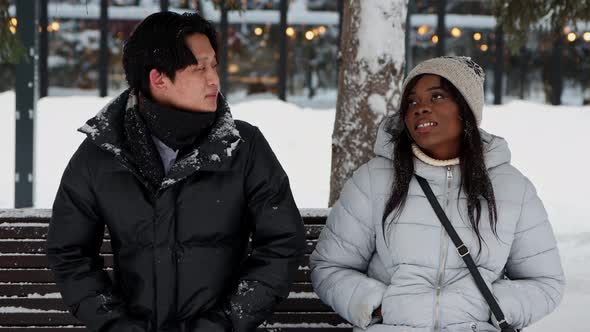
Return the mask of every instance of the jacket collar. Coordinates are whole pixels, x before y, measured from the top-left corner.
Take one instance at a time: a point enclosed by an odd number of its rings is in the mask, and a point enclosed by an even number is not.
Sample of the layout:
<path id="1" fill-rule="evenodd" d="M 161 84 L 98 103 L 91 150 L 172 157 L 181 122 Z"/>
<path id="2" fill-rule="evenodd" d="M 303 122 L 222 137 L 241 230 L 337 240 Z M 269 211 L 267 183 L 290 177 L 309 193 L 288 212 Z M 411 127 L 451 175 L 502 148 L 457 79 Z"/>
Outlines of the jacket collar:
<path id="1" fill-rule="evenodd" d="M 503 164 L 509 164 L 511 159 L 511 152 L 505 139 L 501 137 L 490 134 L 480 128 L 479 131 L 483 142 L 484 158 L 485 165 L 488 170 Z M 386 117 L 379 127 L 376 140 L 374 147 L 374 153 L 379 156 L 392 160 L 395 147 L 395 145 L 392 141 L 392 135 L 386 130 L 386 126 L 395 121 L 391 121 L 391 118 Z M 417 158 L 414 158 L 415 173 L 430 180 L 437 181 L 442 177 L 446 177 L 446 167 L 433 166 L 423 162 Z M 458 169 L 455 175 L 459 175 Z"/>
<path id="2" fill-rule="evenodd" d="M 186 178 L 197 171 L 226 171 L 230 169 L 232 160 L 242 140 L 225 99 L 221 93 L 218 96 L 218 115 L 211 129 L 206 138 L 196 143 L 194 147 L 178 159 L 160 186 L 160 191 Z M 129 168 L 129 164 L 134 164 L 124 148 L 125 135 L 124 130 L 124 113 L 138 106 L 138 98 L 134 92 L 128 89 L 110 102 L 94 117 L 88 120 L 85 125 L 77 130 L 85 134 L 91 141 L 102 149 L 112 154 L 122 163 Z"/>

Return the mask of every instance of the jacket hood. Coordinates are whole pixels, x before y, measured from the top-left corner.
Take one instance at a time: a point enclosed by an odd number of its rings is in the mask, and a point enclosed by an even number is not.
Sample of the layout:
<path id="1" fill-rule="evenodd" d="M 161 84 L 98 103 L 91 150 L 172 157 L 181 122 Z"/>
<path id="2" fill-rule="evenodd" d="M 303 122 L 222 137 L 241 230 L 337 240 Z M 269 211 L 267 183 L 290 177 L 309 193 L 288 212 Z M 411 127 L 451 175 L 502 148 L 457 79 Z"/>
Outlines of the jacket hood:
<path id="1" fill-rule="evenodd" d="M 510 163 L 511 157 L 511 152 L 505 139 L 501 137 L 490 134 L 479 127 L 479 131 L 483 142 L 484 156 L 486 168 L 489 169 L 506 163 Z M 389 122 L 390 117 L 386 117 L 381 123 L 378 130 L 376 141 L 374 147 L 374 153 L 379 156 L 392 160 L 395 145 L 391 140 L 391 135 L 385 130 L 386 126 Z"/>
<path id="2" fill-rule="evenodd" d="M 220 93 L 218 99 L 217 117 L 206 137 L 195 145 L 194 149 L 177 161 L 164 181 L 161 188 L 167 187 L 185 178 L 197 170 L 205 170 L 212 171 L 228 169 L 231 163 L 232 155 L 242 140 L 224 96 Z M 138 98 L 132 90 L 128 89 L 110 102 L 94 117 L 88 120 L 78 131 L 87 135 L 88 139 L 105 151 L 112 153 L 124 164 L 130 164 L 130 158 L 122 146 L 125 139 L 124 122 L 124 116 L 127 111 L 138 106 Z"/>

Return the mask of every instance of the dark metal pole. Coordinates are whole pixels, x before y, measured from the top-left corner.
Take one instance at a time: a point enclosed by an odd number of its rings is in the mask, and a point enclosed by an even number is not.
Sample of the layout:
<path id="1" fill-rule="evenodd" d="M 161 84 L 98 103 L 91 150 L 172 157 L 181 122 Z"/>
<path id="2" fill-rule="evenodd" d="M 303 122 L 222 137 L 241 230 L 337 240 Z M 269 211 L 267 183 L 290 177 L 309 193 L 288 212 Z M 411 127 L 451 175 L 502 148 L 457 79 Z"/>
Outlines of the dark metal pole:
<path id="1" fill-rule="evenodd" d="M 495 56 L 494 77 L 494 105 L 501 105 L 502 103 L 503 80 L 504 64 L 504 36 L 502 28 L 498 26 L 496 29 L 495 35 L 496 52 Z"/>
<path id="2" fill-rule="evenodd" d="M 107 96 L 108 92 L 108 73 L 109 61 L 108 38 L 108 0 L 101 0 L 100 5 L 100 38 L 99 61 L 99 95 L 103 97 Z"/>
<path id="3" fill-rule="evenodd" d="M 48 0 L 40 0 L 39 3 L 39 24 L 40 28 L 39 43 L 39 85 L 40 93 L 39 91 L 40 98 L 48 96 L 48 42 L 49 44 L 47 26 L 48 28 Z"/>
<path id="4" fill-rule="evenodd" d="M 15 141 L 15 208 L 33 207 L 33 195 L 34 123 L 38 93 L 37 88 L 36 65 L 37 51 L 38 4 L 37 0 L 21 0 L 16 2 L 16 14 L 18 22 L 18 35 L 26 51 L 27 59 L 21 59 L 16 66 L 15 92 L 16 100 L 15 128 L 16 132 Z"/>
<path id="5" fill-rule="evenodd" d="M 520 99 L 524 99 L 525 97 L 525 87 L 527 80 L 527 72 L 528 56 L 528 52 L 525 45 L 521 48 L 520 55 L 520 88 L 519 95 Z"/>
<path id="6" fill-rule="evenodd" d="M 170 10 L 169 9 L 169 0 L 160 0 L 160 9 L 162 12 Z"/>
<path id="7" fill-rule="evenodd" d="M 555 34 L 555 38 L 553 50 L 551 58 L 551 100 L 552 105 L 561 105 L 561 98 L 563 86 L 562 68 L 563 38 L 560 28 Z"/>
<path id="8" fill-rule="evenodd" d="M 411 19 L 411 15 L 413 11 L 413 1 L 408 1 L 407 10 L 406 22 L 405 27 L 405 58 L 404 75 L 405 77 L 411 68 L 412 56 L 411 46 L 411 42 L 410 37 L 412 33 Z"/>
<path id="9" fill-rule="evenodd" d="M 280 57 L 278 67 L 278 76 L 279 80 L 278 85 L 278 98 L 286 102 L 287 71 L 287 59 L 288 55 L 287 44 L 287 35 L 286 37 L 287 22 L 288 0 L 280 0 L 280 16 L 279 33 L 280 43 L 279 47 Z"/>
<path id="10" fill-rule="evenodd" d="M 438 13 L 437 26 L 437 30 L 438 42 L 436 46 L 436 52 L 437 56 L 445 56 L 446 30 L 445 18 L 446 14 L 446 6 L 447 0 L 438 0 L 438 8 L 437 15 Z"/>
<path id="11" fill-rule="evenodd" d="M 221 12 L 220 26 L 221 34 L 221 40 L 220 49 L 221 53 L 220 59 L 221 75 L 220 79 L 221 91 L 223 94 L 227 94 L 229 90 L 228 83 L 228 24 L 228 9 L 225 0 L 220 2 Z"/>
<path id="12" fill-rule="evenodd" d="M 337 0 L 337 8 L 339 17 L 338 24 L 338 48 L 336 66 L 336 73 L 339 73 L 341 63 L 342 59 L 341 52 L 341 47 L 342 41 L 341 43 L 342 34 L 343 12 L 343 0 Z"/>

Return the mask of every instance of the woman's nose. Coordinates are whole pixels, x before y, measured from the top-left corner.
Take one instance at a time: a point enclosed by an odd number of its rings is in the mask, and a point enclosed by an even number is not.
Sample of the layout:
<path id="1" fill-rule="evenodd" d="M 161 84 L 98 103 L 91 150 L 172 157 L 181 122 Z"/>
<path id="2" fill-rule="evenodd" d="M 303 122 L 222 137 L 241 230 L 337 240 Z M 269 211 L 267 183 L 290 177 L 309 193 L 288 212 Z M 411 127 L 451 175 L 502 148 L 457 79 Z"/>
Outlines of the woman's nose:
<path id="1" fill-rule="evenodd" d="M 415 115 L 419 115 L 432 112 L 431 111 L 430 106 L 426 105 L 419 104 L 418 107 L 415 108 L 414 113 Z"/>

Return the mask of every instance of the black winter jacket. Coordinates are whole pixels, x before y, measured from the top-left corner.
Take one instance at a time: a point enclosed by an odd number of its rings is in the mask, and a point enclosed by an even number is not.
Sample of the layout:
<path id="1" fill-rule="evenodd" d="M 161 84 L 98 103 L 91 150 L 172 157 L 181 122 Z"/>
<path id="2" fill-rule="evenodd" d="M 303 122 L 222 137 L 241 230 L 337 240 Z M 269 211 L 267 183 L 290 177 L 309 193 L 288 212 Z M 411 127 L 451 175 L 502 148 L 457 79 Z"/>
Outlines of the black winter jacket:
<path id="1" fill-rule="evenodd" d="M 220 98 L 217 119 L 207 137 L 178 159 L 159 187 L 152 190 L 133 162 L 133 156 L 124 148 L 123 114 L 137 101 L 127 90 L 79 130 L 89 135 L 71 159 L 65 171 L 54 203 L 47 243 L 48 258 L 63 299 L 74 315 L 91 330 L 116 332 L 123 331 L 252 331 L 271 314 L 274 306 L 288 295 L 290 285 L 304 250 L 304 230 L 300 215 L 292 197 L 287 177 L 265 139 L 257 128 L 241 121 L 234 121 L 224 100 Z M 105 224 L 111 237 L 114 266 L 112 277 L 105 272 L 99 252 L 102 244 Z"/>

